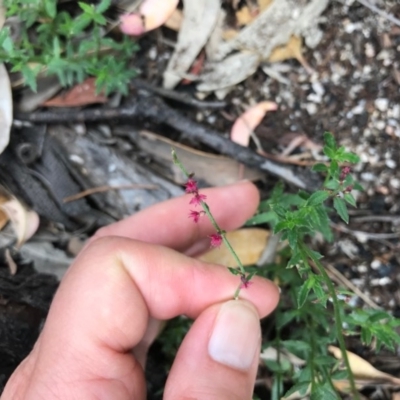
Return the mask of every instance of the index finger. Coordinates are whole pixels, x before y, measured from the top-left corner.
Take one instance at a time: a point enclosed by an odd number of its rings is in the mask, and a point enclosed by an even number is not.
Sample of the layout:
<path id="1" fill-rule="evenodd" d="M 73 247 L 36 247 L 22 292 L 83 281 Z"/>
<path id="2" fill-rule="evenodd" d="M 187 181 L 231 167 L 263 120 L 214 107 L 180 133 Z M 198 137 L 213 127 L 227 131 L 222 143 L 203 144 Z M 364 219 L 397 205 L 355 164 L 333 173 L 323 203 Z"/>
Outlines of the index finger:
<path id="1" fill-rule="evenodd" d="M 100 229 L 91 240 L 106 236 L 119 236 L 162 245 L 180 251 L 184 251 L 201 239 L 216 232 L 209 220 L 204 217 L 196 224 L 188 217 L 190 210 L 194 208 L 188 204 L 191 198 L 189 194 L 154 205 L 132 216 L 113 224 Z M 235 229 L 239 227 L 254 214 L 259 202 L 259 194 L 257 189 L 250 181 L 244 181 L 228 186 L 201 190 L 200 192 L 207 196 L 207 202 L 215 219 L 221 228 L 227 231 Z"/>

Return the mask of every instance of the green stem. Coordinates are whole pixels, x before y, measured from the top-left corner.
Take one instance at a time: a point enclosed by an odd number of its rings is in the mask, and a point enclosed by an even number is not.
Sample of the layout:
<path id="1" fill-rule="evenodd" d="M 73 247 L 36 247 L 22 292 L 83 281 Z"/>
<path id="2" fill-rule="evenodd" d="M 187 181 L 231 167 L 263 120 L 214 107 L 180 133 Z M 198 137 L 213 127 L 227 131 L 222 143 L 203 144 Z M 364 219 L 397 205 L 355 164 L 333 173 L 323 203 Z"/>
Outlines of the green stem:
<path id="1" fill-rule="evenodd" d="M 330 279 L 323 266 L 315 256 L 308 248 L 304 243 L 300 244 L 302 250 L 307 254 L 317 267 L 320 273 L 323 277 L 332 298 L 335 320 L 335 325 L 337 333 L 337 337 L 345 365 L 348 371 L 348 373 L 351 391 L 353 395 L 355 400 L 358 400 L 359 398 L 355 383 L 354 376 L 352 372 L 346 348 L 343 334 L 342 329 L 343 324 L 340 311 L 340 307 L 336 292 L 331 280 Z"/>
<path id="2" fill-rule="evenodd" d="M 205 213 L 211 222 L 218 234 L 220 234 L 225 245 L 234 258 L 242 275 L 246 275 L 245 269 L 240 259 L 230 243 L 226 237 L 226 233 L 221 229 L 213 216 L 207 203 L 201 200 L 200 203 Z M 185 168 L 177 156 L 175 151 L 176 150 L 172 149 L 172 156 L 174 164 L 178 166 L 186 177 L 187 179 L 191 176 Z M 241 285 L 239 285 L 235 292 L 234 297 L 236 299 L 238 298 L 241 287 Z"/>

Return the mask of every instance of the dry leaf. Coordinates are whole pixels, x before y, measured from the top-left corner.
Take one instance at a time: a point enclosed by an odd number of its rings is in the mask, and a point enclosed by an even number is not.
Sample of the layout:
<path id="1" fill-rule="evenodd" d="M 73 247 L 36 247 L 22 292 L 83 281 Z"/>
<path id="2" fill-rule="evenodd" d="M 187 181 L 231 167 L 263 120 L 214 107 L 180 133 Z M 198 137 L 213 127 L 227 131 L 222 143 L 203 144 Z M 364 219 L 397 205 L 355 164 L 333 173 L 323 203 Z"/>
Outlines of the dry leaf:
<path id="1" fill-rule="evenodd" d="M 282 350 L 281 349 L 280 354 L 277 349 L 273 347 L 266 347 L 260 354 L 260 358 L 263 360 L 269 360 L 278 361 L 278 359 L 283 360 L 290 362 L 293 366 L 297 367 L 301 367 L 305 365 L 306 361 L 289 352 L 290 351 Z"/>
<path id="2" fill-rule="evenodd" d="M 174 88 L 181 80 L 189 69 L 202 49 L 205 45 L 216 24 L 219 15 L 220 7 L 220 0 L 184 0 L 183 21 L 178 35 L 178 39 L 173 54 L 163 75 L 163 86 L 170 89 Z"/>
<path id="3" fill-rule="evenodd" d="M 104 103 L 107 101 L 107 97 L 102 93 L 96 94 L 95 78 L 87 78 L 85 81 L 75 86 L 70 90 L 64 94 L 55 97 L 45 102 L 43 105 L 49 107 L 78 107 L 98 103 Z"/>
<path id="4" fill-rule="evenodd" d="M 164 26 L 170 29 L 175 31 L 179 31 L 181 27 L 183 20 L 183 14 L 181 10 L 177 9 L 175 9 L 172 14 L 169 18 L 164 24 Z"/>
<path id="5" fill-rule="evenodd" d="M 243 146 L 248 147 L 250 141 L 250 137 L 256 127 L 257 127 L 268 111 L 275 111 L 277 108 L 277 104 L 273 102 L 267 101 L 263 101 L 251 107 L 238 118 L 233 125 L 231 131 L 230 137 L 232 141 L 238 144 Z"/>
<path id="6" fill-rule="evenodd" d="M 307 72 L 312 73 L 313 70 L 302 55 L 302 39 L 297 36 L 291 36 L 289 40 L 285 45 L 274 48 L 271 53 L 268 59 L 269 62 L 278 62 L 294 58 L 298 60 L 301 65 L 305 68 Z"/>
<path id="7" fill-rule="evenodd" d="M 347 351 L 347 355 L 350 363 L 350 367 L 356 380 L 368 380 L 376 383 L 379 382 L 386 382 L 400 387 L 400 379 L 389 374 L 383 372 L 379 370 L 374 367 L 368 362 L 354 353 Z M 334 346 L 329 346 L 328 349 L 338 360 L 342 360 L 342 354 L 340 349 Z"/>
<path id="8" fill-rule="evenodd" d="M 1 90 L 0 95 L 0 155 L 7 146 L 9 142 L 10 136 L 10 131 L 12 123 L 13 117 L 13 112 L 12 93 L 11 86 L 8 74 L 4 64 L 0 64 L 0 86 Z"/>
<path id="9" fill-rule="evenodd" d="M 228 240 L 231 244 L 240 259 L 244 265 L 255 264 L 259 259 L 268 239 L 270 232 L 266 230 L 257 228 L 251 228 L 247 229 L 241 229 L 227 233 L 226 235 Z M 206 262 L 220 264 L 229 267 L 236 267 L 237 263 L 230 252 L 224 247 L 212 249 L 198 258 Z"/>
<path id="10" fill-rule="evenodd" d="M 127 35 L 137 36 L 157 28 L 164 24 L 170 17 L 176 8 L 179 0 L 165 0 L 161 1 L 157 0 L 145 0 L 140 6 L 138 12 L 122 15 L 120 17 L 121 24 L 120 25 L 120 30 Z"/>
<path id="11" fill-rule="evenodd" d="M 180 159 L 189 171 L 196 171 L 196 177 L 211 186 L 221 186 L 238 182 L 241 170 L 240 163 L 231 158 L 211 154 L 196 150 L 149 131 L 141 130 L 135 139 L 135 142 L 140 150 L 152 154 L 154 158 L 161 167 L 163 175 L 177 183 L 182 184 L 186 182 L 186 178 L 176 166 L 171 167 L 171 146 L 178 151 Z M 261 171 L 244 166 L 242 179 L 255 180 L 260 179 L 265 175 Z"/>
<path id="12" fill-rule="evenodd" d="M 16 246 L 19 247 L 29 239 L 36 231 L 39 225 L 39 217 L 37 213 L 32 210 L 27 210 L 18 200 L 14 198 L 0 205 L 0 207 L 7 215 L 17 236 L 17 242 Z"/>

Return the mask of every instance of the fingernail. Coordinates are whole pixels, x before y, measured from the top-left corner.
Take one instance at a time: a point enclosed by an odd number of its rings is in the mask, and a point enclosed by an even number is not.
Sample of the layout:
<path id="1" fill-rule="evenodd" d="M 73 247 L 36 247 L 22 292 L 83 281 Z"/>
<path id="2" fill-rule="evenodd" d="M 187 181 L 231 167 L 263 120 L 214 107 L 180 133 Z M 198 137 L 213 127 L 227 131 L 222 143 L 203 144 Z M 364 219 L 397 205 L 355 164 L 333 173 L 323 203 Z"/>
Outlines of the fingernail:
<path id="1" fill-rule="evenodd" d="M 226 303 L 222 306 L 216 319 L 208 346 L 208 351 L 211 358 L 218 362 L 233 368 L 244 370 L 248 370 L 251 366 L 258 348 L 261 334 L 259 317 L 257 313 L 251 306 L 240 300 L 233 300 Z"/>

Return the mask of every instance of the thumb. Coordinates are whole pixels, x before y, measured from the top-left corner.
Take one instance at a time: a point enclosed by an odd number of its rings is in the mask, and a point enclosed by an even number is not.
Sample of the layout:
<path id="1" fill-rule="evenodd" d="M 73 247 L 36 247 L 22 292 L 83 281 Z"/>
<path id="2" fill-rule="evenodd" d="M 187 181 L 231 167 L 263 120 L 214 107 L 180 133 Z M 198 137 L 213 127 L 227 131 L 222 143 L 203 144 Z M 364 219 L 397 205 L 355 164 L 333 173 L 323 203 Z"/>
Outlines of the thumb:
<path id="1" fill-rule="evenodd" d="M 177 399 L 216 400 L 251 399 L 258 365 L 261 337 L 259 316 L 254 306 L 249 302 L 242 300 L 234 300 L 215 305 L 206 309 L 196 320 L 184 340 L 178 352 L 168 378 L 164 396 L 164 400 Z"/>

